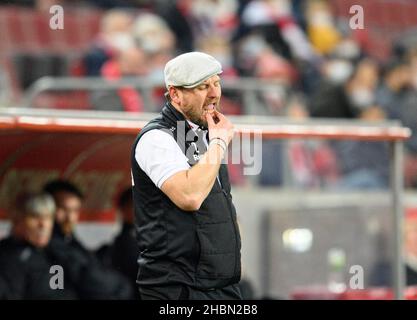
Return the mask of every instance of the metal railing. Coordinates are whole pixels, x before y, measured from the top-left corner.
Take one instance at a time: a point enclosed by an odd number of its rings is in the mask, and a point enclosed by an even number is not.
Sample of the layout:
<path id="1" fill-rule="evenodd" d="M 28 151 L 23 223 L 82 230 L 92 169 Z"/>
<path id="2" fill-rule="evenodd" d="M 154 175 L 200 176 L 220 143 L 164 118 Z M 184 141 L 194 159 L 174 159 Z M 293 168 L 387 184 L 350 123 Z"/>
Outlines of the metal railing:
<path id="1" fill-rule="evenodd" d="M 110 81 L 99 77 L 51 77 L 47 76 L 36 80 L 26 91 L 24 97 L 23 105 L 28 108 L 33 107 L 35 98 L 43 92 L 54 91 L 85 90 L 89 91 L 110 90 L 115 90 L 127 87 L 138 89 L 143 98 L 145 111 L 150 112 L 156 112 L 160 107 L 156 103 L 152 97 L 152 93 L 153 89 L 166 88 L 163 82 L 147 77 L 126 77 L 119 80 Z M 267 81 L 255 78 L 228 78 L 222 78 L 222 91 L 236 91 L 242 94 L 243 114 L 255 114 L 260 111 L 259 106 L 253 103 L 256 99 L 256 93 L 276 91 L 287 92 L 288 89 L 285 84 L 279 81 Z"/>

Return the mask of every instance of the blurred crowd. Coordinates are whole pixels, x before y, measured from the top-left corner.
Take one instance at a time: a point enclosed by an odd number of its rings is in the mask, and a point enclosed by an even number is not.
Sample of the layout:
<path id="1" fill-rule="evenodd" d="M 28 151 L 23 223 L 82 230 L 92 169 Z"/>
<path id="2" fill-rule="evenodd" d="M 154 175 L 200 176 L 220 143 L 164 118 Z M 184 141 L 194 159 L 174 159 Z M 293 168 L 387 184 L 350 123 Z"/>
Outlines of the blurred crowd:
<path id="1" fill-rule="evenodd" d="M 142 76 L 154 83 L 163 83 L 163 69 L 166 62 L 177 54 L 194 50 L 207 52 L 217 58 L 223 65 L 223 79 L 237 79 L 241 77 L 251 77 L 277 83 L 276 90 L 257 91 L 248 105 L 241 92 L 224 89 L 222 101 L 223 112 L 227 114 L 247 114 L 284 116 L 296 119 L 305 119 L 309 117 L 351 119 L 373 122 L 385 120 L 399 120 L 413 131 L 413 137 L 406 142 L 405 182 L 407 187 L 417 187 L 417 41 L 410 32 L 391 44 L 391 55 L 385 59 L 376 58 L 364 31 L 351 30 L 348 18 L 336 16 L 330 0 L 177 0 L 173 1 L 119 0 L 80 0 L 74 1 L 52 0 L 2 1 L 0 3 L 25 5 L 36 10 L 44 10 L 54 4 L 60 4 L 66 7 L 86 7 L 104 9 L 96 38 L 82 55 L 77 75 L 101 77 L 110 81 L 128 77 Z M 282 184 L 284 173 L 275 170 L 271 176 L 268 170 L 269 166 L 277 166 L 277 154 L 284 154 L 294 174 L 291 179 L 295 185 L 304 187 L 387 188 L 389 183 L 389 150 L 387 144 L 372 142 L 307 142 L 293 141 L 284 150 L 280 144 L 265 145 L 265 158 L 274 153 L 270 164 L 264 163 L 265 170 L 259 181 L 264 184 Z M 87 97 L 91 109 L 133 112 L 148 111 L 142 91 L 131 87 L 124 87 L 114 90 L 96 90 Z M 164 88 L 155 88 L 151 97 L 162 107 Z"/>

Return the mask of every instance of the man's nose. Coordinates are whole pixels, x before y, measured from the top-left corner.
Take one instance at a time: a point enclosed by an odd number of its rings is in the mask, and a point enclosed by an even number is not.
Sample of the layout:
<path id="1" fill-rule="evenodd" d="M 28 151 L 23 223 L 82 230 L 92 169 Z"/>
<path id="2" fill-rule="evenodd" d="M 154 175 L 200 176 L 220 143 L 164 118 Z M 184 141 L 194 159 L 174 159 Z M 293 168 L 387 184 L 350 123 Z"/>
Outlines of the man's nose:
<path id="1" fill-rule="evenodd" d="M 48 220 L 44 218 L 40 218 L 38 221 L 38 226 L 40 229 L 44 229 L 47 228 L 48 224 Z"/>
<path id="2" fill-rule="evenodd" d="M 210 85 L 209 88 L 208 92 L 208 96 L 211 98 L 214 98 L 218 96 L 218 90 L 214 85 Z"/>

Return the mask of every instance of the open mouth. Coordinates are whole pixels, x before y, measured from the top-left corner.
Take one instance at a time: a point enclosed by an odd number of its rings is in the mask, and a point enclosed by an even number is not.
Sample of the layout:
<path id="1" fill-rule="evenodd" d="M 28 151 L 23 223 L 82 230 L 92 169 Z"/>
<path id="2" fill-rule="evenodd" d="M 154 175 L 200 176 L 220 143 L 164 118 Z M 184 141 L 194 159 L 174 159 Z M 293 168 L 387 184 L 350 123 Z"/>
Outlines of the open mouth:
<path id="1" fill-rule="evenodd" d="M 203 111 L 211 113 L 216 109 L 216 103 L 212 103 L 210 104 L 209 104 L 203 107 Z"/>

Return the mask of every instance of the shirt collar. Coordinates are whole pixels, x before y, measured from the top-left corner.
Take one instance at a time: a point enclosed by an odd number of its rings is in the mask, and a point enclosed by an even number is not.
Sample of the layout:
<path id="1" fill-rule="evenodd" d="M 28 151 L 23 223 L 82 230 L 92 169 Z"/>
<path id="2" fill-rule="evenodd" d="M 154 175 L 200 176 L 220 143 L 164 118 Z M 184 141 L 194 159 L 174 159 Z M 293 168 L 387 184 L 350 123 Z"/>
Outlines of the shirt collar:
<path id="1" fill-rule="evenodd" d="M 196 131 L 199 127 L 198 125 L 189 120 L 187 120 L 188 123 L 193 131 Z"/>
<path id="2" fill-rule="evenodd" d="M 190 125 L 191 129 L 195 134 L 199 135 L 198 130 L 201 130 L 203 135 L 202 136 L 203 140 L 207 146 L 208 140 L 208 130 L 202 128 L 196 124 L 189 120 L 187 120 L 188 124 Z"/>
<path id="3" fill-rule="evenodd" d="M 208 132 L 206 131 L 208 130 L 204 129 L 198 125 L 189 120 L 187 120 L 188 123 L 193 131 L 195 132 L 199 129 L 205 132 Z"/>

